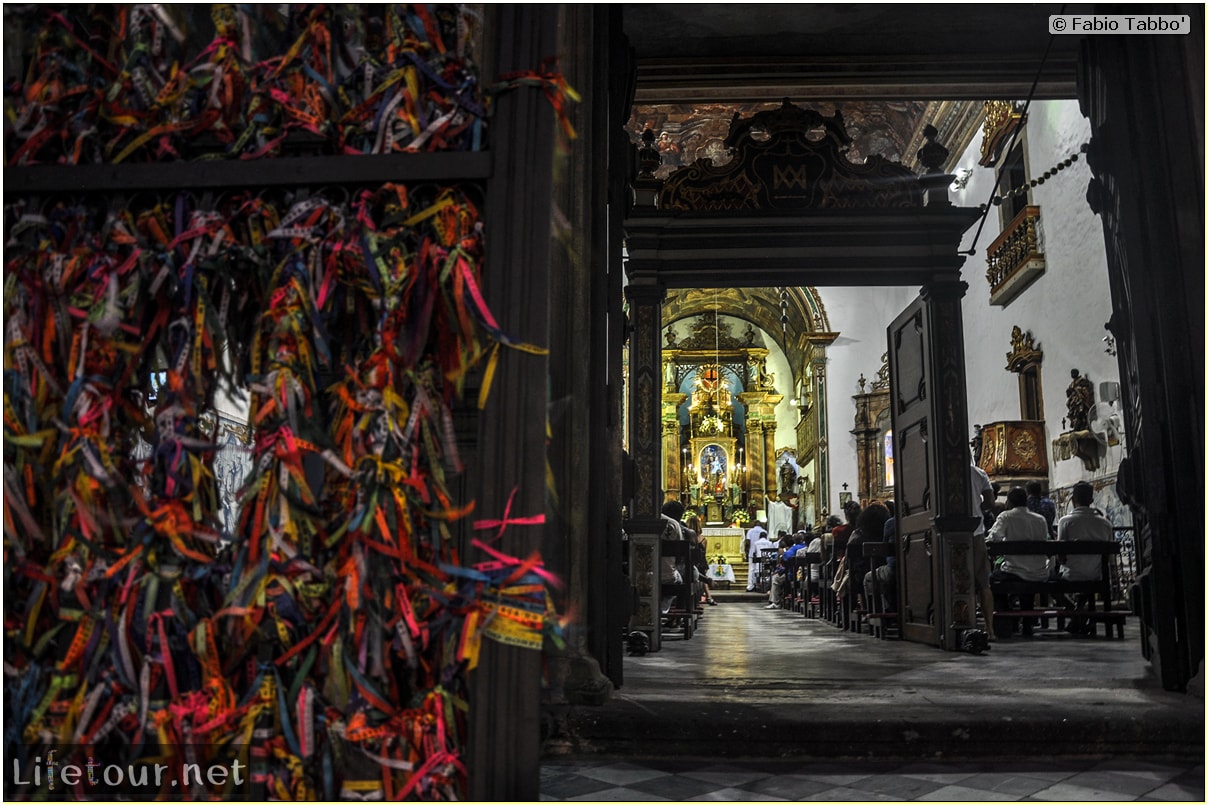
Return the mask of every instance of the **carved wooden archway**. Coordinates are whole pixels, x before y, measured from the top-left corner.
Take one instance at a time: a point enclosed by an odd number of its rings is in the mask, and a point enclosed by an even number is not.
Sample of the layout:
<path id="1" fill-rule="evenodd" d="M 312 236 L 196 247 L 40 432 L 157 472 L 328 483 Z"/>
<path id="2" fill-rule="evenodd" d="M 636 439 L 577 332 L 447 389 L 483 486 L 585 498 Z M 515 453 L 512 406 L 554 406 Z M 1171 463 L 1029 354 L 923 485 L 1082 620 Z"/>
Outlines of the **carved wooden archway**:
<path id="1" fill-rule="evenodd" d="M 631 566 L 652 567 L 646 554 L 658 551 L 659 508 L 664 498 L 660 483 L 661 304 L 668 288 L 751 287 L 825 285 L 918 285 L 936 336 L 927 347 L 945 343 L 948 349 L 927 362 L 936 444 L 929 450 L 936 481 L 930 497 L 935 519 L 957 546 L 965 545 L 959 569 L 950 565 L 933 596 L 940 603 L 937 628 L 946 648 L 956 648 L 957 639 L 947 620 L 958 612 L 974 618 L 968 532 L 960 529 L 969 519 L 968 448 L 960 302 L 965 290 L 960 271 L 965 258 L 957 252 L 962 234 L 980 216 L 979 210 L 953 207 L 946 195 L 952 178 L 939 172 L 947 151 L 931 138 L 919 155 L 929 172 L 920 178 L 902 166 L 872 155 L 861 166 L 848 162 L 844 154 L 848 141 L 840 113 L 828 118 L 785 102 L 781 108 L 734 121 L 727 142 L 735 157 L 722 167 L 703 160 L 671 174 L 665 183 L 653 177 L 660 159 L 649 132 L 639 153 L 640 174 L 633 182 L 635 204 L 625 222 L 627 289 L 632 327 L 629 376 L 630 446 L 634 467 L 634 495 L 628 529 L 632 549 L 644 560 Z M 652 648 L 658 648 L 658 623 L 652 631 Z M 651 584 L 636 580 L 639 591 Z"/>

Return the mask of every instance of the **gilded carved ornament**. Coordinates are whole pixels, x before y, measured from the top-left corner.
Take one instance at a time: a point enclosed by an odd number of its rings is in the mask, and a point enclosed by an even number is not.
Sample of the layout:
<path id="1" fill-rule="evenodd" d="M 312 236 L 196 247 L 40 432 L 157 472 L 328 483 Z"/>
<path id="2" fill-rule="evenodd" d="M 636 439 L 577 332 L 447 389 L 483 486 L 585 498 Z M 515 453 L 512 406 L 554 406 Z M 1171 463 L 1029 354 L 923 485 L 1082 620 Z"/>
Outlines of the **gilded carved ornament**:
<path id="1" fill-rule="evenodd" d="M 877 377 L 873 382 L 871 387 L 873 391 L 889 390 L 889 377 L 888 352 L 884 352 L 881 357 L 881 365 L 877 373 Z"/>
<path id="2" fill-rule="evenodd" d="M 1011 136 L 1016 127 L 1023 124 L 1027 120 L 1022 108 L 1017 106 L 1015 102 L 1003 100 L 985 101 L 984 107 L 985 117 L 981 150 L 980 166 L 991 167 L 998 160 L 1001 149 Z"/>
<path id="3" fill-rule="evenodd" d="M 1018 373 L 1030 364 L 1040 364 L 1044 354 L 1035 343 L 1032 331 L 1024 331 L 1018 326 L 1013 326 L 1011 337 L 1012 350 L 1006 354 L 1007 362 L 1006 370 Z"/>

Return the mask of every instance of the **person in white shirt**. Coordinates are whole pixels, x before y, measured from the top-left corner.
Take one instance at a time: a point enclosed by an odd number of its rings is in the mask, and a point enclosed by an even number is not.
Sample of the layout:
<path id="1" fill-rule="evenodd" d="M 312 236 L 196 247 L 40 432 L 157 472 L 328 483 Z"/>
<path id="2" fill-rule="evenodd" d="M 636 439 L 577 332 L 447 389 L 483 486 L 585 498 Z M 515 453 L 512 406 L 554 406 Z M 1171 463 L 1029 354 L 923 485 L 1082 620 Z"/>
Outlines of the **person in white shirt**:
<path id="1" fill-rule="evenodd" d="M 987 542 L 1028 541 L 1045 541 L 1049 539 L 1048 525 L 1044 517 L 1028 509 L 1026 489 L 1022 487 L 1013 487 L 1007 494 L 1007 509 L 999 515 L 987 534 Z M 1001 564 L 991 572 L 992 593 L 996 582 L 1013 581 L 1041 582 L 1049 579 L 1049 558 L 1044 555 L 1005 555 Z M 1021 609 L 1032 610 L 1034 598 L 1032 594 L 1021 594 Z M 1026 620 L 1023 632 L 1029 636 L 1032 631 L 1030 623 Z"/>
<path id="2" fill-rule="evenodd" d="M 1092 507 L 1094 492 L 1092 485 L 1083 480 L 1074 485 L 1072 492 L 1073 511 L 1059 520 L 1057 530 L 1057 540 L 1062 541 L 1113 541 L 1114 537 L 1112 524 Z M 1101 579 L 1101 557 L 1094 555 L 1074 555 L 1066 558 L 1058 572 L 1062 579 L 1070 581 L 1093 581 Z"/>
<path id="3" fill-rule="evenodd" d="M 810 565 L 809 580 L 812 584 L 811 591 L 817 590 L 821 577 L 821 568 L 819 563 L 813 563 Z M 823 540 L 822 535 L 815 534 L 804 551 L 809 553 L 821 553 Z"/>
<path id="4" fill-rule="evenodd" d="M 762 530 L 750 545 L 748 556 L 749 564 L 749 574 L 747 591 L 751 592 L 756 590 L 759 576 L 759 567 L 762 550 L 774 548 L 775 544 L 767 537 L 767 532 Z"/>
<path id="5" fill-rule="evenodd" d="M 994 641 L 993 618 L 994 605 L 993 598 L 989 585 L 991 572 L 989 559 L 986 548 L 984 510 L 988 509 L 994 504 L 995 498 L 994 488 L 985 471 L 972 462 L 970 468 L 971 500 L 971 516 L 977 519 L 977 524 L 973 532 L 972 550 L 974 565 L 975 588 L 984 616 L 989 641 Z"/>
<path id="6" fill-rule="evenodd" d="M 745 557 L 750 555 L 752 546 L 761 532 L 767 532 L 767 525 L 766 521 L 762 520 L 752 526 L 746 533 L 743 546 L 743 552 Z"/>
<path id="7" fill-rule="evenodd" d="M 1057 528 L 1057 540 L 1062 541 L 1111 541 L 1115 539 L 1111 522 L 1092 507 L 1094 492 L 1093 486 L 1084 480 L 1075 484 L 1072 490 L 1073 511 L 1059 520 Z M 1064 558 L 1064 562 L 1055 570 L 1055 575 L 1061 579 L 1071 581 L 1099 581 L 1101 574 L 1101 557 L 1094 555 L 1073 555 Z M 1071 619 L 1066 631 L 1077 634 L 1088 634 L 1092 631 L 1086 619 L 1080 617 Z M 1084 609 L 1088 606 L 1087 595 L 1079 594 L 1074 609 Z"/>
<path id="8" fill-rule="evenodd" d="M 1048 526 L 1043 516 L 1029 510 L 1027 506 L 1027 493 L 1023 487 L 1013 487 L 1009 492 L 1007 498 L 1008 509 L 999 515 L 987 535 L 987 542 L 1019 541 L 1047 541 L 1049 536 Z M 1001 564 L 992 574 L 992 579 L 1017 579 L 1025 581 L 1045 581 L 1049 579 L 1049 558 L 1043 555 L 1005 555 Z"/>

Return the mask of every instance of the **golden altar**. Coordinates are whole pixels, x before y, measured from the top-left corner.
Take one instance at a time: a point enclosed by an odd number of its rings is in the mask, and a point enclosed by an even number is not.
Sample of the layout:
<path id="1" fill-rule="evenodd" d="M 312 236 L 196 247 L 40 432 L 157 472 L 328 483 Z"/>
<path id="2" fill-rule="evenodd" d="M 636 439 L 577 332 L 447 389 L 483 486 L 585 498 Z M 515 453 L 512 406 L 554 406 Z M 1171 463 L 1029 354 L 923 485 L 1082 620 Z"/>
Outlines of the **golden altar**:
<path id="1" fill-rule="evenodd" d="M 725 563 L 734 564 L 744 560 L 742 543 L 745 535 L 744 529 L 729 527 L 706 527 L 702 529 L 702 534 L 705 539 L 705 548 L 708 561 L 712 563 L 717 561 L 717 557 L 721 556 L 725 557 Z"/>

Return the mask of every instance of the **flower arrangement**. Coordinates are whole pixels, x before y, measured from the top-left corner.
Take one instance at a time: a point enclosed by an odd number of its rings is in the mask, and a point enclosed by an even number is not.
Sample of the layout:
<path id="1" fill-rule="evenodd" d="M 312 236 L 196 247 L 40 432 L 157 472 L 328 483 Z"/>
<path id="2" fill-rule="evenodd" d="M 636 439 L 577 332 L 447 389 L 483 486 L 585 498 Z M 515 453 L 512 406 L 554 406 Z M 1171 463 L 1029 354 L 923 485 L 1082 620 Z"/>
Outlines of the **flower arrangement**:
<path id="1" fill-rule="evenodd" d="M 751 517 L 747 511 L 743 510 L 739 510 L 735 512 L 733 520 L 737 526 L 745 526 L 751 522 Z"/>

